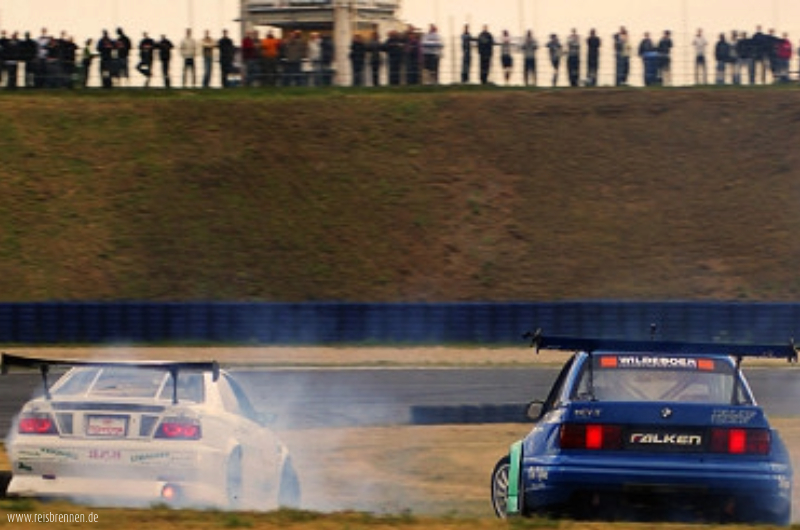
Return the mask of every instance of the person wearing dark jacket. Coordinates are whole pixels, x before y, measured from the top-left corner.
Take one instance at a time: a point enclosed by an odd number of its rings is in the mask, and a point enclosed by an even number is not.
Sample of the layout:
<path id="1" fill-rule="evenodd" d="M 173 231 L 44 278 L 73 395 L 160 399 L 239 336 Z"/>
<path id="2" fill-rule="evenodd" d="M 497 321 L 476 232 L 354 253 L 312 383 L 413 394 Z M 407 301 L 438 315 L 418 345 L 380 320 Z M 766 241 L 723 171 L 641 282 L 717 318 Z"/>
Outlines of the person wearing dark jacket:
<path id="1" fill-rule="evenodd" d="M 170 74 L 170 64 L 172 55 L 172 51 L 174 47 L 173 43 L 163 34 L 157 45 L 159 52 L 159 58 L 161 62 L 164 79 L 164 85 L 167 89 L 171 87 Z"/>
<path id="2" fill-rule="evenodd" d="M 233 73 L 235 54 L 235 46 L 228 34 L 228 29 L 223 29 L 223 35 L 218 42 L 220 68 L 221 72 L 221 84 L 224 89 L 230 86 L 229 76 Z"/>
<path id="3" fill-rule="evenodd" d="M 719 39 L 716 44 L 715 49 L 716 73 L 716 83 L 719 85 L 725 84 L 725 71 L 730 58 L 730 49 L 724 33 L 719 33 Z"/>
<path id="4" fill-rule="evenodd" d="M 477 42 L 477 46 L 480 64 L 480 78 L 481 84 L 487 84 L 489 78 L 492 59 L 495 44 L 493 36 L 488 30 L 488 25 L 484 25 L 482 32 L 478 35 Z"/>
<path id="5" fill-rule="evenodd" d="M 97 45 L 97 49 L 100 59 L 100 70 L 103 88 L 109 89 L 113 87 L 113 79 L 112 75 L 113 67 L 115 44 L 113 40 L 109 36 L 108 32 L 105 29 L 102 36 Z"/>
<path id="6" fill-rule="evenodd" d="M 356 34 L 353 38 L 350 49 L 349 57 L 351 62 L 352 70 L 352 86 L 363 86 L 364 82 L 364 70 L 366 55 L 366 47 L 361 35 Z"/>
<path id="7" fill-rule="evenodd" d="M 150 37 L 147 32 L 143 32 L 143 37 L 139 44 L 139 50 L 140 60 L 136 68 L 145 78 L 145 87 L 149 87 L 152 75 L 153 56 L 156 45 L 154 40 Z"/>
<path id="8" fill-rule="evenodd" d="M 390 31 L 387 40 L 383 43 L 382 50 L 387 55 L 388 71 L 388 83 L 392 86 L 397 86 L 401 84 L 402 78 L 402 71 L 404 52 L 404 42 L 400 34 L 396 31 Z"/>

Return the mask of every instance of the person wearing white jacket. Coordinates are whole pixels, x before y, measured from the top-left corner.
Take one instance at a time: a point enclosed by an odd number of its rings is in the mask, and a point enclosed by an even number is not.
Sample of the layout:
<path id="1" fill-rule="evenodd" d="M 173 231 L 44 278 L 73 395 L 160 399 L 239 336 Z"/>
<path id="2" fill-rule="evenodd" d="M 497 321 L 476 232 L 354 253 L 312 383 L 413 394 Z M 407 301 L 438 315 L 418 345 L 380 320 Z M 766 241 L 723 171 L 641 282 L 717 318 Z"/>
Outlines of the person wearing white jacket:
<path id="1" fill-rule="evenodd" d="M 421 42 L 423 58 L 423 67 L 428 77 L 429 84 L 438 84 L 439 80 L 439 64 L 444 45 L 437 28 L 434 24 L 430 24 L 428 32 L 423 37 Z"/>
<path id="2" fill-rule="evenodd" d="M 187 76 L 190 70 L 191 72 L 191 84 L 192 88 L 196 87 L 196 79 L 195 58 L 198 52 L 198 43 L 192 36 L 192 29 L 187 29 L 185 38 L 181 41 L 179 49 L 184 62 L 183 73 L 183 87 L 187 88 Z"/>

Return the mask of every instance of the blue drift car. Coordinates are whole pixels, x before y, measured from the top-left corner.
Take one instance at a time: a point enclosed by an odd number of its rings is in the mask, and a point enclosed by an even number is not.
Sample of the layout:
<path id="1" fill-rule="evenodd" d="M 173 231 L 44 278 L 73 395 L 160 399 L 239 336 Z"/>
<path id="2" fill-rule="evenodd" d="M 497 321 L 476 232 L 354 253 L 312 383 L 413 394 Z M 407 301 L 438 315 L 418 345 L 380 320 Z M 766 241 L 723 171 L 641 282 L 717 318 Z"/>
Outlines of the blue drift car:
<path id="1" fill-rule="evenodd" d="M 793 476 L 789 452 L 757 403 L 739 367 L 743 356 L 797 357 L 794 346 L 767 346 L 594 340 L 542 336 L 538 332 L 533 338 L 536 348 L 576 351 L 565 364 L 544 402 L 532 402 L 527 414 L 537 422 L 526 438 L 511 445 L 509 453 L 496 464 L 491 480 L 491 499 L 498 517 L 539 515 L 576 517 L 582 519 L 729 522 L 790 524 Z"/>

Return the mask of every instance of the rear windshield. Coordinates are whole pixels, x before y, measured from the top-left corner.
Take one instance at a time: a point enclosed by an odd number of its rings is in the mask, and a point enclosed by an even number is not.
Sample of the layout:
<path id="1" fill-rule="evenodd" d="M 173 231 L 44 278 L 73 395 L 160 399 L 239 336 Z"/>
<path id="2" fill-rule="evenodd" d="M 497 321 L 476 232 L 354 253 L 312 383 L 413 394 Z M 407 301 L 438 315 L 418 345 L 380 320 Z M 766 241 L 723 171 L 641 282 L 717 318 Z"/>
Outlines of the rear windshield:
<path id="1" fill-rule="evenodd" d="M 572 399 L 591 399 L 603 401 L 640 402 L 662 401 L 669 402 L 689 402 L 715 404 L 751 404 L 752 400 L 742 385 L 734 385 L 738 374 L 732 364 L 721 359 L 677 356 L 617 355 L 593 355 L 591 371 L 585 365 Z"/>
<path id="2" fill-rule="evenodd" d="M 64 397 L 85 397 L 91 399 L 114 398 L 131 398 L 171 400 L 173 393 L 172 379 L 168 372 L 161 370 L 112 367 L 101 368 L 75 368 L 62 377 L 52 391 L 53 395 Z M 178 376 L 178 399 L 201 403 L 204 399 L 202 374 L 181 372 Z"/>

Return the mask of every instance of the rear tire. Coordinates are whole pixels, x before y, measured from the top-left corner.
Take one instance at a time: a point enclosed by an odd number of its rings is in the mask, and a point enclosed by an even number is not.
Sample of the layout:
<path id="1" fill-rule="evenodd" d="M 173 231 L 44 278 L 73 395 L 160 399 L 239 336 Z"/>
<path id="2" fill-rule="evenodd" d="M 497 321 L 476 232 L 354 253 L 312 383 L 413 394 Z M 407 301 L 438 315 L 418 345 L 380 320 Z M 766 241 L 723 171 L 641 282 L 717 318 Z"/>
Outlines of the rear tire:
<path id="1" fill-rule="evenodd" d="M 281 474 L 278 496 L 278 506 L 284 508 L 299 508 L 301 501 L 301 489 L 299 479 L 291 459 L 287 457 L 284 463 Z"/>
<path id="2" fill-rule="evenodd" d="M 509 486 L 509 480 L 510 460 L 509 456 L 505 456 L 498 461 L 492 473 L 491 480 L 491 500 L 494 511 L 498 518 L 504 519 L 508 518 L 507 509 Z"/>
<path id="3" fill-rule="evenodd" d="M 242 465 L 242 460 L 241 449 L 238 447 L 233 450 L 228 459 L 226 466 L 225 483 L 225 487 L 227 502 L 229 507 L 234 508 L 238 506 L 242 498 L 243 488 Z"/>

